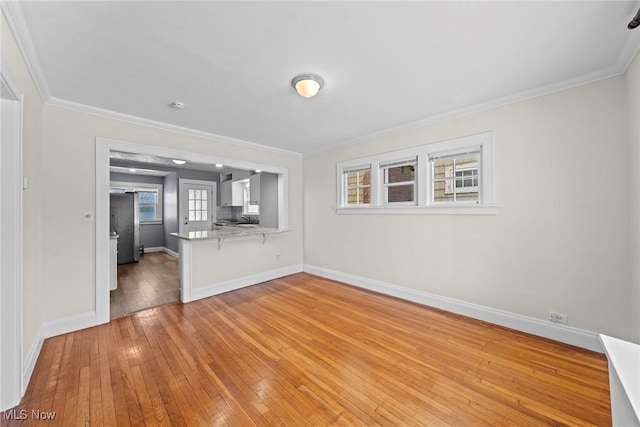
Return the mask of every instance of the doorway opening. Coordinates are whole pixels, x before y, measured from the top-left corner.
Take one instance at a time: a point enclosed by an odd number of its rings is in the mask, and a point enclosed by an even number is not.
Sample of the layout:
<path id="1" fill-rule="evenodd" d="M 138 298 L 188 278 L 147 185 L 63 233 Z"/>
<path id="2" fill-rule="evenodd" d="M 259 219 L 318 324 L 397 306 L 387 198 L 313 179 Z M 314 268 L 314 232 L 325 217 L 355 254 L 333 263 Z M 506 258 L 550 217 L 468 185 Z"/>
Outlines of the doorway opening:
<path id="1" fill-rule="evenodd" d="M 114 279 L 110 284 L 110 319 L 117 318 L 145 309 L 180 302 L 180 288 L 178 258 L 180 250 L 175 237 L 171 233 L 187 231 L 211 230 L 216 218 L 217 184 L 220 174 L 212 170 L 215 165 L 180 167 L 169 159 L 146 155 L 141 161 L 138 154 L 110 151 L 110 237 L 115 265 Z"/>
<path id="2" fill-rule="evenodd" d="M 110 192 L 112 153 L 122 153 L 148 164 L 152 158 L 159 159 L 159 163 L 183 168 L 203 167 L 224 174 L 227 167 L 234 170 L 247 172 L 260 170 L 270 178 L 274 178 L 275 190 L 272 195 L 275 206 L 269 213 L 269 217 L 273 217 L 273 227 L 288 229 L 288 168 L 244 160 L 234 159 L 216 155 L 211 155 L 100 137 L 96 137 L 96 205 L 95 226 L 96 255 L 95 274 L 96 297 L 95 324 L 101 324 L 110 322 L 110 285 L 117 277 L 117 264 L 114 260 L 110 234 Z M 241 207 L 224 204 L 227 198 L 232 199 L 232 192 L 221 191 L 221 187 L 227 188 L 234 181 L 241 178 L 232 171 L 232 180 L 224 179 L 218 182 L 215 191 L 217 200 L 221 200 L 218 209 L 233 220 L 242 215 Z M 166 243 L 164 252 L 179 258 L 178 237 L 166 236 Z M 191 300 L 191 281 L 185 280 L 180 286 L 180 301 L 187 302 Z M 178 232 L 178 217 L 175 207 L 162 213 L 166 230 L 168 221 L 173 221 Z M 165 185 L 164 193 L 178 190 L 177 185 L 171 189 Z M 245 173 L 247 178 L 257 178 L 250 173 Z M 185 272 L 179 267 L 181 279 Z M 145 247 L 145 255 L 149 252 L 149 248 Z"/>

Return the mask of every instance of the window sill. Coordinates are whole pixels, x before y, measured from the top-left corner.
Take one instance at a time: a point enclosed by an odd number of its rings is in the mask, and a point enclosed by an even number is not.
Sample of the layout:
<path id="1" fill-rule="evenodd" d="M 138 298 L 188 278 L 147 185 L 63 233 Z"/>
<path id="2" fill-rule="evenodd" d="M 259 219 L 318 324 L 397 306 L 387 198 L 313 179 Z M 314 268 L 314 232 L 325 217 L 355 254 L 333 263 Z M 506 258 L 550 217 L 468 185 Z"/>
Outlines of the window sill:
<path id="1" fill-rule="evenodd" d="M 476 205 L 448 205 L 438 206 L 420 206 L 390 207 L 340 207 L 336 208 L 336 214 L 343 214 L 369 215 L 376 214 L 391 214 L 396 215 L 400 214 L 413 215 L 496 215 L 498 212 L 498 205 L 494 204 Z"/>
<path id="2" fill-rule="evenodd" d="M 161 220 L 142 220 L 138 222 L 141 224 L 139 225 L 154 225 L 161 224 L 164 222 Z"/>

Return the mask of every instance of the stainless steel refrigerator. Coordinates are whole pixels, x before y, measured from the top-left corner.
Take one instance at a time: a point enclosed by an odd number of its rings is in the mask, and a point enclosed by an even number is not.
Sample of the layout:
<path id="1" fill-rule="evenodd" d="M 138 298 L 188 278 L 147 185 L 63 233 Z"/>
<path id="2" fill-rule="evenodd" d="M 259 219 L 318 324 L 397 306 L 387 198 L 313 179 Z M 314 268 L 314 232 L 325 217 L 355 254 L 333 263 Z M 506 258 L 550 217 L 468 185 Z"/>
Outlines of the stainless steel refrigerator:
<path id="1" fill-rule="evenodd" d="M 138 193 L 131 192 L 118 194 L 114 193 L 110 194 L 111 231 L 119 235 L 117 243 L 118 250 L 117 257 L 117 265 L 139 261 L 139 236 Z"/>

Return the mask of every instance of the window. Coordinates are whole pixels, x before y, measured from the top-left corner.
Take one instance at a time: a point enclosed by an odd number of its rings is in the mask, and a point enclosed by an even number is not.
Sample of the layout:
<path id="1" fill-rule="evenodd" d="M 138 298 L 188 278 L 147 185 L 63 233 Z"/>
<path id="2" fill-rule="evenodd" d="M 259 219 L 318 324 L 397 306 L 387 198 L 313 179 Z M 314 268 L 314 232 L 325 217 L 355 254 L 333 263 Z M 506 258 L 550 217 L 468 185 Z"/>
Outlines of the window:
<path id="1" fill-rule="evenodd" d="M 239 181 L 239 182 L 242 187 L 242 204 L 243 208 L 242 213 L 244 215 L 259 215 L 260 211 L 260 206 L 256 204 L 250 204 L 250 179 Z"/>
<path id="2" fill-rule="evenodd" d="M 428 144 L 422 146 L 337 163 L 337 213 L 389 213 L 414 214 L 418 213 L 453 214 L 496 214 L 496 208 L 493 181 L 493 132 L 486 132 L 481 134 Z"/>
<path id="3" fill-rule="evenodd" d="M 464 153 L 441 157 L 434 155 L 429 158 L 431 164 L 433 188 L 433 197 L 432 202 L 437 203 L 452 203 L 468 201 L 479 203 L 479 164 L 480 152 L 473 153 Z"/>
<path id="4" fill-rule="evenodd" d="M 209 190 L 189 189 L 188 192 L 188 219 L 190 222 L 195 221 L 208 221 L 209 218 L 208 209 L 209 204 L 208 197 Z M 141 211 L 142 209 L 142 203 L 141 205 Z"/>
<path id="5" fill-rule="evenodd" d="M 163 188 L 162 184 L 142 183 L 120 182 L 112 181 L 110 187 L 110 193 L 138 192 L 139 210 L 138 208 L 140 222 L 150 224 L 162 224 L 162 206 Z"/>
<path id="6" fill-rule="evenodd" d="M 383 191 L 385 204 L 395 204 L 404 203 L 415 204 L 416 200 L 416 159 L 411 160 L 380 164 L 383 176 Z"/>
<path id="7" fill-rule="evenodd" d="M 370 203 L 371 195 L 370 191 L 371 183 L 371 168 L 370 165 L 352 169 L 345 170 L 342 175 L 345 197 L 344 203 L 347 205 L 367 205 Z"/>

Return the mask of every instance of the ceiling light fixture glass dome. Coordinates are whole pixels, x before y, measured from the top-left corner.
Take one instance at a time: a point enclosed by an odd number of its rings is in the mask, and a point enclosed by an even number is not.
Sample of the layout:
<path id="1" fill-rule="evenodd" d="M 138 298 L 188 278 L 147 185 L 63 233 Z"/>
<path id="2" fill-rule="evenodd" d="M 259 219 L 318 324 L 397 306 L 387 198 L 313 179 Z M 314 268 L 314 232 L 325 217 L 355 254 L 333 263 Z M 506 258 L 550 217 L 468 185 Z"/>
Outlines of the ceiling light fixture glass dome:
<path id="1" fill-rule="evenodd" d="M 299 95 L 305 98 L 310 98 L 316 95 L 323 86 L 324 83 L 321 77 L 314 74 L 304 74 L 295 77 L 292 81 L 292 85 L 295 89 Z"/>

